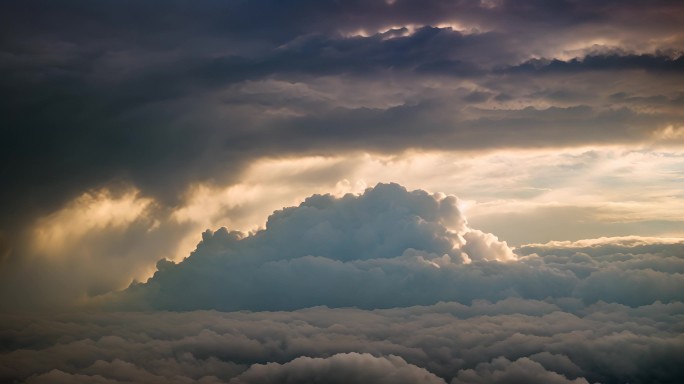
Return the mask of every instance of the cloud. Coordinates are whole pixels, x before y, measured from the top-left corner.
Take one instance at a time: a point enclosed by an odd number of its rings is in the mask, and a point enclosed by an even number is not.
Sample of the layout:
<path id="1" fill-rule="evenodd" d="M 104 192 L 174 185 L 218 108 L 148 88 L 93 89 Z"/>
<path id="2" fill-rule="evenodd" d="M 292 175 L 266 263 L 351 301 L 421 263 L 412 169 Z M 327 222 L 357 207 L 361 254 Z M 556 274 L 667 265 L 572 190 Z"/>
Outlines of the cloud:
<path id="1" fill-rule="evenodd" d="M 25 241 L 19 244 L 14 257 L 9 257 L 0 270 L 0 310 L 5 311 L 17 310 L 62 309 L 85 302 L 96 296 L 122 289 L 134 280 L 145 280 L 154 270 L 154 265 L 160 258 L 172 256 L 184 233 L 194 228 L 189 224 L 169 220 L 169 212 L 149 198 L 141 197 L 139 191 L 129 187 L 118 191 L 106 189 L 84 193 L 58 211 L 36 221 Z"/>
<path id="2" fill-rule="evenodd" d="M 639 236 L 623 236 L 619 237 L 604 237 L 596 239 L 584 239 L 576 241 L 552 241 L 542 244 L 528 244 L 523 247 L 519 248 L 520 252 L 527 254 L 532 253 L 567 252 L 588 252 L 594 255 L 616 253 L 620 251 L 645 253 L 646 252 L 656 252 L 662 249 L 661 245 L 674 245 L 673 252 L 681 251 L 682 242 L 682 238 L 651 237 Z"/>
<path id="3" fill-rule="evenodd" d="M 518 248 L 515 252 L 495 236 L 469 227 L 455 197 L 418 190 L 410 192 L 396 184 L 379 184 L 360 195 L 348 194 L 339 198 L 328 195 L 313 195 L 298 206 L 285 208 L 270 216 L 264 229 L 248 235 L 224 229 L 204 232 L 202 241 L 191 255 L 179 263 L 161 260 L 153 277 L 144 283 L 133 284 L 126 290 L 111 297 L 104 304 L 115 308 L 253 310 L 289 310 L 321 305 L 332 307 L 386 308 L 433 304 L 439 301 L 456 301 L 466 304 L 479 299 L 496 301 L 511 297 L 541 300 L 547 298 L 575 298 L 587 303 L 602 301 L 636 306 L 650 304 L 656 301 L 671 302 L 684 300 L 684 265 L 681 259 L 682 243 L 672 239 L 643 246 L 623 239 L 570 243 L 554 248 L 554 244 Z M 589 249 L 580 246 L 587 243 L 596 244 Z"/>
<path id="4" fill-rule="evenodd" d="M 351 353 L 347 354 L 337 354 L 325 359 L 317 358 L 300 357 L 283 365 L 272 363 L 264 365 L 253 365 L 245 372 L 230 381 L 231 384 L 263 383 L 317 383 L 321 382 L 334 383 L 445 383 L 442 379 L 423 369 L 406 363 L 402 358 L 392 355 L 380 358 L 367 354 Z"/>
<path id="5" fill-rule="evenodd" d="M 69 206 L 43 219 L 36 225 L 35 246 L 43 251 L 59 249 L 72 242 L 73 238 L 79 238 L 89 231 L 110 227 L 116 228 L 129 225 L 139 217 L 151 205 L 151 199 L 139 198 L 134 191 L 130 191 L 122 196 L 115 198 L 107 190 L 96 193 L 85 193 L 77 199 Z"/>
<path id="6" fill-rule="evenodd" d="M 511 382 L 505 380 L 555 380 L 559 382 L 593 382 L 674 383 L 681 377 L 684 346 L 681 334 L 682 303 L 656 303 L 635 308 L 601 302 L 587 306 L 577 299 L 539 300 L 509 298 L 498 302 L 476 301 L 469 305 L 452 302 L 432 305 L 379 310 L 313 308 L 287 312 L 227 312 L 205 311 L 177 312 L 77 312 L 58 314 L 17 314 L 0 316 L 2 344 L 0 355 L 0 379 L 4 381 L 141 382 L 248 382 L 269 377 L 305 380 L 335 374 L 342 369 L 352 378 L 373 377 L 379 380 L 396 378 L 398 374 L 435 380 L 435 375 L 446 382 Z"/>
<path id="7" fill-rule="evenodd" d="M 71 309 L 86 302 L 88 312 L 0 315 L 0 382 L 226 382 L 270 375 L 308 380 L 301 368 L 322 374 L 335 374 L 340 367 L 359 378 L 421 378 L 454 381 L 677 382 L 682 375 L 683 244 L 677 239 L 621 238 L 510 247 L 507 245 L 628 234 L 679 236 L 682 144 L 682 2 L 576 1 L 205 1 L 158 5 L 154 0 L 96 3 L 76 0 L 57 5 L 54 1 L 6 2 L 0 5 L 0 308 Z M 431 166 L 421 155 L 439 150 L 451 156 L 446 172 L 432 172 L 434 187 L 472 200 L 486 196 L 485 205 L 472 204 L 491 216 L 467 223 L 456 197 L 382 184 L 358 196 L 314 195 L 298 205 L 274 213 L 264 229 L 247 234 L 226 229 L 205 232 L 197 249 L 183 261 L 157 261 L 157 273 L 146 282 L 103 296 L 153 272 L 157 259 L 174 258 L 192 239 L 188 234 L 208 227 L 257 221 L 255 214 L 299 200 L 316 183 L 316 192 L 367 186 L 363 179 L 348 177 L 359 165 L 347 162 L 299 174 L 295 187 L 286 172 L 249 174 L 252 165 L 268 161 L 300 161 L 293 169 L 313 168 L 305 160 L 369 153 L 384 164 L 375 181 L 387 181 L 391 173 L 412 179 L 403 171 L 406 159 Z M 511 156 L 509 150 L 545 149 L 563 153 L 548 157 Z M 166 311 L 212 309 L 244 312 Z M 421 188 L 422 177 L 413 178 L 411 188 Z M 469 168 L 468 177 L 448 170 Z M 665 154 L 653 148 L 676 148 Z"/>
<path id="8" fill-rule="evenodd" d="M 507 246 L 506 242 L 501 242 L 495 235 L 477 230 L 471 230 L 463 235 L 465 243 L 462 249 L 468 256 L 472 260 L 476 260 L 509 261 L 517 259 L 512 250 Z"/>
<path id="9" fill-rule="evenodd" d="M 410 192 L 396 184 L 379 184 L 359 196 L 348 194 L 338 199 L 330 195 L 313 195 L 298 206 L 283 209 L 270 216 L 265 229 L 249 235 L 223 229 L 205 232 L 197 250 L 179 264 L 163 260 L 157 264 L 158 272 L 145 284 L 135 284 L 122 294 L 121 305 L 177 309 L 210 308 L 227 310 L 248 309 L 291 309 L 317 305 L 373 307 L 424 303 L 428 304 L 440 299 L 469 298 L 468 290 L 458 291 L 448 280 L 464 272 L 456 266 L 472 260 L 514 260 L 515 256 L 507 246 L 492 235 L 470 229 L 459 209 L 457 197 L 430 193 L 420 190 Z M 523 268 L 520 273 L 537 274 Z M 393 293 L 399 291 L 405 292 L 399 297 Z M 220 292 L 235 292 L 227 296 Z M 438 283 L 428 284 L 434 278 Z M 509 285 L 505 280 L 499 285 Z"/>
<path id="10" fill-rule="evenodd" d="M 492 233 L 523 251 L 521 244 L 557 239 L 582 239 L 597 234 L 616 235 L 633 233 L 678 236 L 680 211 L 678 207 L 676 170 L 681 166 L 681 156 L 668 151 L 658 152 L 593 149 L 579 149 L 558 154 L 550 150 L 515 152 L 498 152 L 465 158 L 455 153 L 410 153 L 400 156 L 360 154 L 349 156 L 272 159 L 254 163 L 235 185 L 201 184 L 188 191 L 181 207 L 167 210 L 161 202 L 151 199 L 129 185 L 118 189 L 93 190 L 80 196 L 58 211 L 36 221 L 24 248 L 17 248 L 16 240 L 6 236 L 6 245 L 14 245 L 14 253 L 24 255 L 24 260 L 7 255 L 4 268 L 0 269 L 1 309 L 59 307 L 89 300 L 98 295 L 125 288 L 134 280 L 144 281 L 155 272 L 155 263 L 162 257 L 179 262 L 194 249 L 204 229 L 225 227 L 246 232 L 264 228 L 268 214 L 286 205 L 298 205 L 312 192 L 321 193 L 332 192 L 340 198 L 346 192 L 362 193 L 368 184 L 396 180 L 412 188 L 421 187 L 434 191 L 459 192 L 459 211 L 468 213 L 470 237 L 477 233 L 473 228 Z M 58 248 L 37 234 L 63 233 Z M 621 194 L 632 195 L 631 202 L 617 202 Z M 659 248 L 664 240 L 652 239 L 654 249 Z M 99 215 L 116 206 L 115 215 Z M 556 242 L 553 247 L 558 253 L 562 245 Z M 474 255 L 473 243 L 465 246 Z M 468 300 L 469 296 L 462 293 L 458 297 Z M 495 256 L 485 251 L 484 257 Z"/>
<path id="11" fill-rule="evenodd" d="M 528 358 L 522 358 L 512 362 L 505 358 L 498 358 L 489 363 L 481 363 L 475 369 L 471 369 L 460 372 L 457 378 L 451 381 L 452 384 L 470 383 L 513 383 L 517 382 L 534 383 L 545 383 L 564 384 L 573 383 L 580 384 L 584 383 L 588 384 L 587 380 L 583 378 L 578 378 L 574 380 L 570 380 L 562 375 L 552 371 L 548 371 L 540 364 Z"/>
<path id="12" fill-rule="evenodd" d="M 313 196 L 300 205 L 274 213 L 264 231 L 249 236 L 224 230 L 207 232 L 194 254 L 177 264 L 162 260 L 154 277 L 145 284 L 135 285 L 116 298 L 119 308 L 146 307 L 145 312 L 110 312 L 91 306 L 89 311 L 58 314 L 6 314 L 1 316 L 0 380 L 39 382 L 199 382 L 308 381 L 326 377 L 338 377 L 341 369 L 352 382 L 401 378 L 459 383 L 464 382 L 676 382 L 681 373 L 684 343 L 680 335 L 684 283 L 681 240 L 638 237 L 605 238 L 531 245 L 516 249 L 516 260 L 498 261 L 488 256 L 504 248 L 490 235 L 467 227 L 455 197 L 421 191 L 409 192 L 397 185 L 379 185 L 358 196 Z M 267 310 L 262 312 L 153 311 L 149 308 L 186 310 L 200 308 Z M 338 249 L 337 237 L 346 239 L 347 250 L 363 249 L 367 252 L 326 252 L 326 238 Z M 450 255 L 429 254 L 424 249 L 442 250 L 446 243 L 455 246 Z M 448 231 L 445 223 L 463 230 L 462 239 Z M 409 228 L 415 237 L 409 237 L 400 228 Z M 363 240 L 375 237 L 370 248 Z"/>
<path id="13" fill-rule="evenodd" d="M 660 209 L 670 205 L 653 205 L 649 202 L 643 201 L 627 208 L 610 208 L 603 204 L 591 204 L 584 207 L 582 203 L 574 204 L 531 204 L 522 201 L 517 208 L 515 202 L 502 200 L 474 208 L 482 212 L 472 212 L 469 216 L 473 226 L 486 229 L 509 241 L 512 245 L 521 245 L 525 247 L 530 243 L 564 239 L 581 240 L 597 235 L 618 237 L 638 233 L 644 236 L 655 236 L 668 233 L 680 236 L 682 225 L 681 214 L 675 210 L 660 213 Z M 562 192 L 560 187 L 554 191 L 564 195 L 579 191 L 574 185 Z M 577 196 L 580 202 L 588 197 Z M 514 227 L 508 223 L 518 223 Z"/>
<path id="14" fill-rule="evenodd" d="M 508 70 L 511 71 L 531 71 L 541 73 L 549 72 L 600 71 L 641 70 L 660 72 L 669 71 L 681 74 L 684 70 L 684 56 L 679 56 L 674 57 L 664 54 L 659 55 L 647 54 L 622 54 L 615 53 L 611 54 L 591 54 L 581 58 L 575 58 L 567 61 L 557 60 L 533 60 L 519 65 Z"/>
<path id="15" fill-rule="evenodd" d="M 78 0 L 57 8 L 50 2 L 36 0 L 28 4 L 3 4 L 1 13 L 5 34 L 0 46 L 1 91 L 0 118 L 1 132 L 0 169 L 6 184 L 0 191 L 0 228 L 10 238 L 17 238 L 39 217 L 51 214 L 82 193 L 124 180 L 164 205 L 178 206 L 188 188 L 199 183 L 237 184 L 244 169 L 257 158 L 299 155 L 337 155 L 359 150 L 391 154 L 415 148 L 460 151 L 624 143 L 639 144 L 671 126 L 678 127 L 682 121 L 677 102 L 681 95 L 676 78 L 681 74 L 681 4 L 665 1 L 644 5 L 639 2 L 565 2 L 560 4 L 502 1 L 491 2 L 395 1 L 304 2 L 295 5 L 269 1 L 243 3 L 208 1 L 157 7 L 153 1 L 125 1 L 97 6 Z M 272 84 L 290 84 L 275 93 Z M 347 97 L 338 97 L 342 83 Z M 266 84 L 257 91 L 253 84 Z"/>

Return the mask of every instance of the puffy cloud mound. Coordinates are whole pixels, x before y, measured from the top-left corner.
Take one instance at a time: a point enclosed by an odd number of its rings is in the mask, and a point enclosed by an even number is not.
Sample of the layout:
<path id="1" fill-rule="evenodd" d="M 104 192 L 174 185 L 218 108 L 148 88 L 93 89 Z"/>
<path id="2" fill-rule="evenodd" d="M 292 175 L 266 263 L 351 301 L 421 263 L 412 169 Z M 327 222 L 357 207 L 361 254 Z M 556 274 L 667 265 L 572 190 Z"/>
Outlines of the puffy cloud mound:
<path id="1" fill-rule="evenodd" d="M 242 374 L 229 382 L 230 384 L 269 383 L 328 383 L 332 384 L 339 383 L 397 383 L 445 383 L 442 379 L 423 369 L 407 363 L 401 358 L 396 356 L 380 357 L 375 357 L 369 354 L 350 353 L 348 354 L 339 354 L 326 358 L 315 358 L 301 357 L 283 365 L 275 363 L 271 363 L 264 365 L 254 365 Z"/>
<path id="2" fill-rule="evenodd" d="M 248 235 L 223 229 L 203 233 L 203 239 L 191 255 L 178 264 L 163 260 L 158 263 L 158 270 L 147 283 L 133 285 L 106 303 L 114 308 L 125 309 L 133 308 L 182 310 L 205 309 L 232 310 L 288 310 L 323 305 L 330 307 L 356 307 L 368 309 L 429 305 L 441 301 L 471 302 L 475 300 L 499 301 L 511 297 L 539 300 L 547 298 L 575 298 L 588 304 L 603 301 L 635 306 L 684 300 L 684 243 L 675 239 L 621 238 L 529 245 L 513 251 L 495 236 L 469 227 L 454 197 L 417 190 L 410 192 L 397 184 L 380 184 L 361 195 L 349 194 L 339 198 L 328 195 L 313 195 L 298 206 L 277 211 L 269 219 L 264 230 Z"/>
<path id="3" fill-rule="evenodd" d="M 121 297 L 117 305 L 167 309 L 276 310 L 301 308 L 319 305 L 373 308 L 435 303 L 439 300 L 469 300 L 475 297 L 473 288 L 460 285 L 474 278 L 468 269 L 458 268 L 471 261 L 515 260 L 515 256 L 507 245 L 493 235 L 470 229 L 459 209 L 457 197 L 429 193 L 419 190 L 410 192 L 396 184 L 380 184 L 359 196 L 350 194 L 338 198 L 328 195 L 313 195 L 298 206 L 282 209 L 269 217 L 265 229 L 247 236 L 221 228 L 215 232 L 205 231 L 202 241 L 191 255 L 178 264 L 160 260 L 156 274 L 147 283 L 131 286 Z M 552 291 L 568 286 L 566 275 L 543 274 L 538 276 L 536 271 L 522 267 L 516 273 Z M 510 289 L 512 283 L 507 276 L 493 276 L 487 297 L 506 297 L 496 293 Z M 482 268 L 496 270 L 504 267 L 497 265 L 480 265 L 471 270 Z"/>
<path id="4" fill-rule="evenodd" d="M 481 383 L 485 384 L 496 383 L 517 383 L 540 384 L 588 384 L 585 378 L 578 378 L 574 380 L 569 380 L 564 376 L 552 371 L 548 371 L 539 363 L 527 358 L 522 358 L 512 362 L 502 356 L 489 363 L 484 363 L 480 364 L 474 369 L 470 369 L 460 372 L 457 378 L 452 381 L 452 384 L 474 384 Z"/>

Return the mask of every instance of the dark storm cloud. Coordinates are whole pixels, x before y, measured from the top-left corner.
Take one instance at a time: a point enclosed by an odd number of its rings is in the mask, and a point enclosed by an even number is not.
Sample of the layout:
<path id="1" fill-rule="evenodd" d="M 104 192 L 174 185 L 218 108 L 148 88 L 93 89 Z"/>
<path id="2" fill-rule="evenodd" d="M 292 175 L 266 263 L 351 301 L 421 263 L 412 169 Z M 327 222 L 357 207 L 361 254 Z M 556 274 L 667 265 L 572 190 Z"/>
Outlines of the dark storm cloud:
<path id="1" fill-rule="evenodd" d="M 393 152 L 409 148 L 470 149 L 642 141 L 663 124 L 681 124 L 681 113 L 672 110 L 644 113 L 624 100 L 609 99 L 595 88 L 642 98 L 677 98 L 667 85 L 654 90 L 640 86 L 668 79 L 674 89 L 681 76 L 681 6 L 674 2 L 609 2 L 565 1 L 552 3 L 531 1 L 399 1 L 209 1 L 187 2 L 128 1 L 97 3 L 86 1 L 32 1 L 4 3 L 0 12 L 0 94 L 0 176 L 4 182 L 0 192 L 1 237 L 13 238 L 36 217 L 58 209 L 65 201 L 89 189 L 106 186 L 115 181 L 130 183 L 171 206 L 191 182 L 234 182 L 248 161 L 261 157 L 355 150 Z M 247 83 L 276 81 L 313 87 L 320 78 L 333 78 L 365 96 L 392 83 L 401 97 L 390 106 L 378 106 L 383 96 L 352 107 L 334 97 L 335 85 L 320 88 L 320 100 L 300 100 L 286 90 L 277 99 L 271 94 L 250 94 L 239 87 Z M 586 118 L 548 124 L 547 115 L 588 102 L 565 97 L 565 101 L 545 95 L 583 94 L 594 95 Z M 588 46 L 575 51 L 576 59 L 554 58 L 554 48 L 600 37 L 615 41 L 609 54 Z M 479 114 L 468 107 L 489 102 L 504 103 L 514 100 L 535 108 L 540 116 L 518 117 L 516 110 L 492 120 L 493 110 L 521 109 L 507 105 L 489 105 Z M 599 69 L 619 69 L 632 79 L 626 84 L 586 77 Z M 567 89 L 551 89 L 567 82 L 563 76 L 574 76 Z M 462 83 L 473 89 L 455 90 L 446 86 Z M 445 24 L 463 25 L 462 31 L 445 28 Z M 529 80 L 542 72 L 543 79 Z M 362 29 L 367 36 L 353 36 Z"/>
<path id="2" fill-rule="evenodd" d="M 441 303 L 431 306 L 374 310 L 313 308 L 291 312 L 242 312 L 222 313 L 214 311 L 125 313 L 98 312 L 55 315 L 0 316 L 3 349 L 0 353 L 0 377 L 3 381 L 24 380 L 31 383 L 78 382 L 172 382 L 252 382 L 257 378 L 287 378 L 298 383 L 335 380 L 343 371 L 351 382 L 368 382 L 364 376 L 380 380 L 394 378 L 400 373 L 421 382 L 577 382 L 676 383 L 681 376 L 684 341 L 681 336 L 684 311 L 681 303 L 657 303 L 636 308 L 603 303 L 586 306 L 576 300 L 566 299 L 540 301 L 510 298 L 496 303 L 480 301 L 468 306 L 456 303 Z"/>
<path id="3" fill-rule="evenodd" d="M 514 26 L 532 28 L 564 27 L 605 22 L 616 24 L 626 20 L 635 21 L 634 27 L 671 28 L 682 17 L 680 4 L 675 0 L 653 1 L 605 1 L 598 5 L 589 0 L 548 2 L 540 1 L 484 1 L 404 0 L 390 1 L 378 0 L 322 1 L 304 0 L 285 3 L 273 0 L 259 1 L 222 1 L 210 0 L 199 2 L 180 1 L 169 4 L 155 0 L 143 2 L 132 1 L 98 4 L 86 1 L 66 1 L 59 5 L 49 1 L 31 1 L 5 5 L 7 28 L 19 28 L 23 25 L 28 30 L 26 20 L 35 20 L 38 31 L 49 31 L 59 28 L 85 39 L 90 35 L 81 35 L 81 31 L 102 31 L 103 25 L 120 32 L 130 31 L 130 36 L 142 32 L 160 32 L 174 27 L 184 32 L 188 30 L 230 33 L 243 32 L 248 36 L 253 35 L 287 39 L 313 30 L 334 31 L 339 28 L 379 28 L 395 24 L 434 24 L 460 18 L 477 21 L 488 26 L 497 23 L 508 29 Z M 72 23 L 85 19 L 92 22 L 88 25 L 79 25 Z M 525 20 L 535 20 L 534 26 L 520 25 Z"/>
<path id="4" fill-rule="evenodd" d="M 163 260 L 158 263 L 155 275 L 145 283 L 133 285 L 106 304 L 118 308 L 189 310 L 198 309 L 241 310 L 289 310 L 320 305 L 335 307 L 384 308 L 431 304 L 441 300 L 468 303 L 480 299 L 495 301 L 511 297 L 540 300 L 547 298 L 573 298 L 588 303 L 603 301 L 633 306 L 646 305 L 657 301 L 676 302 L 684 300 L 684 262 L 682 258 L 682 243 L 635 245 L 608 242 L 588 249 L 557 248 L 552 245 L 522 248 L 516 252 L 525 257 L 519 261 L 506 244 L 493 235 L 468 227 L 456 204 L 455 197 L 432 196 L 423 191 L 408 192 L 400 186 L 381 184 L 359 196 L 347 195 L 339 199 L 328 196 L 313 195 L 300 205 L 276 212 L 269 219 L 265 229 L 249 236 L 223 229 L 204 232 L 202 241 L 190 256 L 178 264 Z"/>
<path id="5" fill-rule="evenodd" d="M 264 148 L 270 148 L 275 152 L 283 151 L 282 143 L 288 143 L 288 150 L 303 154 L 320 154 L 327 151 L 344 150 L 354 151 L 361 148 L 382 153 L 391 153 L 409 148 L 472 151 L 502 148 L 529 148 L 554 146 L 629 144 L 641 141 L 652 142 L 660 126 L 681 120 L 678 112 L 670 111 L 659 114 L 635 111 L 625 107 L 605 109 L 583 105 L 515 109 L 479 108 L 468 103 L 461 104 L 460 109 L 448 110 L 456 104 L 449 100 L 438 100 L 432 99 L 383 109 L 373 108 L 338 108 L 311 115 L 278 119 L 278 126 L 273 125 L 270 137 L 262 139 L 258 133 L 246 133 L 240 139 L 247 143 L 260 141 Z"/>
<path id="6" fill-rule="evenodd" d="M 657 55 L 649 54 L 591 54 L 579 59 L 575 58 L 567 61 L 559 60 L 533 60 L 507 70 L 512 72 L 527 71 L 542 74 L 546 72 L 575 72 L 598 71 L 633 70 L 638 70 L 658 72 L 671 72 L 679 74 L 680 76 L 684 75 L 684 56 L 678 56 L 682 53 L 677 53 L 676 57 L 664 54 Z"/>

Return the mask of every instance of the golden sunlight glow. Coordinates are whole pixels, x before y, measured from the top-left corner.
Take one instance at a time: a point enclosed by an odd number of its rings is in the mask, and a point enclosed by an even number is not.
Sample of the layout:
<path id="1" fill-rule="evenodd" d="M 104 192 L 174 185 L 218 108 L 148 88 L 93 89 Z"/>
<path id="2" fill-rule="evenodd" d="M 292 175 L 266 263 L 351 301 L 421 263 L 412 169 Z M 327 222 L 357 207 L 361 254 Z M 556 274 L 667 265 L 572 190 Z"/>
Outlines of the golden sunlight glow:
<path id="1" fill-rule="evenodd" d="M 243 231 L 252 231 L 263 226 L 270 213 L 285 206 L 296 205 L 312 193 L 329 193 L 339 196 L 349 193 L 357 194 L 380 182 L 396 182 L 410 189 L 424 189 L 430 192 L 443 192 L 459 196 L 461 209 L 470 217 L 508 213 L 521 213 L 572 206 L 595 211 L 593 219 L 603 222 L 634 222 L 646 220 L 683 220 L 684 208 L 679 192 L 684 175 L 675 172 L 684 164 L 684 156 L 616 147 L 587 147 L 564 150 L 515 150 L 469 155 L 441 152 L 411 152 L 390 156 L 361 153 L 335 157 L 312 157 L 263 159 L 252 164 L 239 184 L 228 186 L 198 185 L 189 190 L 185 205 L 174 212 L 173 217 L 180 222 L 195 223 L 201 230 L 223 226 Z M 179 254 L 188 254 L 200 236 L 196 232 Z M 565 170 L 560 178 L 559 170 Z"/>
<path id="2" fill-rule="evenodd" d="M 541 210 L 575 207 L 593 212 L 587 219 L 605 223 L 622 223 L 649 220 L 684 220 L 684 206 L 680 192 L 684 176 L 681 172 L 684 156 L 680 155 L 614 147 L 592 148 L 587 147 L 564 150 L 516 150 L 466 154 L 412 151 L 392 156 L 361 153 L 332 157 L 267 158 L 256 161 L 247 169 L 239 183 L 229 185 L 197 184 L 188 189 L 181 204 L 167 215 L 155 216 L 148 211 L 154 200 L 140 197 L 135 189 L 116 196 L 106 189 L 85 193 L 57 212 L 41 219 L 35 224 L 33 245 L 38 253 L 67 255 L 62 249 L 70 249 L 90 233 L 109 228 L 124 229 L 140 218 L 147 218 L 146 227 L 150 234 L 160 228 L 184 228 L 170 239 L 172 251 L 159 256 L 179 261 L 190 254 L 206 229 L 214 230 L 223 227 L 248 233 L 263 228 L 269 214 L 284 207 L 296 205 L 313 193 L 341 196 L 347 193 L 358 194 L 380 182 L 396 182 L 410 189 L 422 189 L 432 192 L 442 192 L 459 196 L 459 207 L 469 219 L 519 213 L 528 214 Z M 563 177 L 558 177 L 559 169 L 564 169 Z M 676 132 L 673 127 L 666 134 Z"/>
<path id="3" fill-rule="evenodd" d="M 684 140 L 684 126 L 679 126 L 675 127 L 674 125 L 669 125 L 661 129 L 654 132 L 654 138 L 658 141 L 672 141 L 670 140 L 680 141 Z"/>
<path id="4" fill-rule="evenodd" d="M 602 47 L 608 47 L 617 45 L 620 41 L 616 39 L 600 38 L 593 38 L 591 39 L 578 41 L 570 43 L 562 48 L 568 51 L 577 51 L 595 48 Z"/>
<path id="5" fill-rule="evenodd" d="M 460 32 L 466 34 L 474 34 L 483 32 L 480 26 L 472 25 L 467 25 L 454 21 L 449 22 L 441 23 L 435 25 L 434 27 L 444 29 L 449 29 Z"/>
<path id="6" fill-rule="evenodd" d="M 416 29 L 420 28 L 423 26 L 416 24 L 409 24 L 405 25 L 395 25 L 386 27 L 379 30 L 376 32 L 383 34 L 394 30 L 395 31 L 403 29 L 405 29 L 405 33 L 398 35 L 401 36 L 405 36 L 410 35 L 414 33 Z"/>
<path id="7" fill-rule="evenodd" d="M 346 37 L 370 37 L 379 34 L 386 34 L 389 32 L 395 32 L 383 38 L 385 39 L 390 39 L 400 37 L 411 36 L 419 29 L 430 26 L 442 29 L 450 29 L 465 34 L 476 34 L 486 32 L 483 28 L 477 25 L 468 25 L 455 21 L 450 21 L 448 22 L 442 22 L 434 25 L 420 24 L 390 25 L 375 30 L 359 29 L 347 32 L 343 32 L 342 35 Z"/>
<path id="8" fill-rule="evenodd" d="M 347 33 L 343 33 L 343 36 L 348 37 L 369 37 L 375 33 L 370 33 L 368 32 L 364 29 L 358 29 Z"/>
<path id="9" fill-rule="evenodd" d="M 191 187 L 186 194 L 185 203 L 170 215 L 179 223 L 189 224 L 193 229 L 182 239 L 173 260 L 180 260 L 192 251 L 200 238 L 201 231 L 223 227 L 244 232 L 251 232 L 263 227 L 267 217 L 274 211 L 287 206 L 297 205 L 307 196 L 313 193 L 333 193 L 337 195 L 352 192 L 362 192 L 367 186 L 361 182 L 350 183 L 336 178 L 328 179 L 329 175 L 337 169 L 345 172 L 354 166 L 343 157 L 313 157 L 262 159 L 255 162 L 249 167 L 240 183 L 227 186 L 200 184 Z"/>
<path id="10" fill-rule="evenodd" d="M 34 230 L 34 245 L 37 250 L 52 254 L 65 246 L 73 243 L 90 231 L 112 227 L 121 227 L 129 224 L 142 215 L 152 202 L 152 199 L 139 197 L 139 191 L 131 190 L 120 196 L 113 196 L 109 190 L 103 189 L 96 191 L 86 192 L 58 211 L 37 221 Z"/>
<path id="11" fill-rule="evenodd" d="M 459 196 L 459 207 L 476 229 L 488 229 L 477 225 L 478 220 L 508 220 L 506 215 L 534 215 L 566 209 L 583 210 L 582 220 L 589 220 L 591 225 L 667 220 L 675 223 L 684 220 L 684 202 L 680 192 L 684 181 L 684 157 L 681 153 L 622 147 L 586 147 L 569 149 L 502 150 L 492 153 L 468 153 L 409 151 L 396 155 L 353 153 L 332 157 L 315 156 L 259 159 L 249 166 L 238 183 L 227 185 L 204 183 L 194 185 L 187 190 L 181 204 L 169 212 L 151 209 L 155 204 L 152 199 L 141 197 L 137 189 L 116 195 L 106 189 L 84 193 L 58 211 L 37 221 L 33 233 L 33 245 L 37 254 L 52 255 L 55 260 L 73 256 L 73 250 L 80 250 L 80 257 L 91 257 L 89 251 L 78 248 L 90 235 L 114 229 L 120 232 L 144 219 L 141 229 L 164 239 L 165 246 L 143 251 L 146 257 L 129 275 L 143 281 L 155 271 L 154 264 L 160 257 L 180 261 L 194 250 L 204 230 L 223 227 L 248 233 L 263 228 L 269 215 L 276 210 L 295 205 L 313 193 L 341 196 L 348 193 L 359 194 L 378 183 L 396 182 L 410 190 L 417 189 Z M 561 227 L 566 238 L 578 238 L 573 231 L 582 229 L 568 224 Z M 656 233 L 673 237 L 684 235 L 669 226 Z M 662 135 L 678 135 L 681 131 L 669 126 Z M 552 240 L 549 236 L 534 237 L 534 242 Z M 125 256 L 139 258 L 135 250 Z M 514 240 L 501 236 L 501 240 Z"/>

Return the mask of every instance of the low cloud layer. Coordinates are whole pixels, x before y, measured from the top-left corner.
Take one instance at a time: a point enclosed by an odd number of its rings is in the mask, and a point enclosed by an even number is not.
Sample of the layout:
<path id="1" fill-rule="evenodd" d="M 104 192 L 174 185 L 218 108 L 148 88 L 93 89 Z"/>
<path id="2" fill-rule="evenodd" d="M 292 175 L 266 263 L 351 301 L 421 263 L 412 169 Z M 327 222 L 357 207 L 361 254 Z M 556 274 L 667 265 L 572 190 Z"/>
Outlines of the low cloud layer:
<path id="1" fill-rule="evenodd" d="M 29 383 L 89 382 L 118 383 L 146 382 L 151 383 L 220 383 L 285 382 L 300 383 L 323 382 L 362 382 L 495 383 L 519 382 L 540 383 L 677 383 L 684 373 L 683 306 L 681 302 L 666 304 L 658 302 L 636 308 L 601 302 L 586 306 L 578 299 L 538 300 L 511 298 L 494 303 L 479 300 L 468 305 L 451 302 L 425 306 L 379 310 L 313 308 L 289 312 L 237 312 L 225 313 L 212 311 L 124 313 L 100 312 L 46 316 L 17 315 L 1 317 L 3 348 L 0 354 L 0 380 L 25 380 Z"/>
<path id="2" fill-rule="evenodd" d="M 444 383 L 443 380 L 425 370 L 406 363 L 401 357 L 392 356 L 379 358 L 369 354 L 348 353 L 350 354 L 337 354 L 327 358 L 315 358 L 301 357 L 285 364 L 271 363 L 263 365 L 253 365 L 245 372 L 228 382 L 234 384 L 263 383 L 301 383 L 305 382 L 354 383 Z"/>

